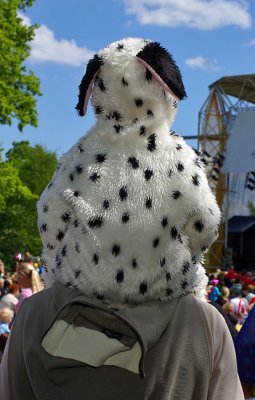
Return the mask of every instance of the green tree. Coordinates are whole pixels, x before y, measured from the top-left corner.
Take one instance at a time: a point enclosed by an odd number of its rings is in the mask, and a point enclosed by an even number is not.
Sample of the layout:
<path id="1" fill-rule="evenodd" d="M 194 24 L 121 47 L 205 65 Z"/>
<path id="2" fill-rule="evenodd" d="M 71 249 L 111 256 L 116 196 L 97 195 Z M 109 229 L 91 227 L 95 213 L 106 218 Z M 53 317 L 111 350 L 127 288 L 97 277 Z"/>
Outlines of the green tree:
<path id="1" fill-rule="evenodd" d="M 18 127 L 20 131 L 28 124 L 38 126 L 38 114 L 36 110 L 37 95 L 41 95 L 39 84 L 39 80 L 32 71 L 28 71 L 24 63 L 30 53 L 30 48 L 29 43 L 33 40 L 35 33 L 36 25 L 26 26 L 17 14 L 19 10 L 24 11 L 33 4 L 34 0 L 0 0 L 0 124 L 6 124 L 11 125 L 14 118 L 18 120 Z"/>
<path id="2" fill-rule="evenodd" d="M 36 204 L 42 191 L 49 182 L 57 165 L 57 158 L 55 153 L 48 151 L 39 145 L 31 146 L 28 141 L 13 142 L 13 146 L 6 154 L 6 160 L 2 162 L 0 156 L 0 257 L 10 264 L 10 257 L 17 252 L 24 252 L 28 251 L 34 255 L 41 255 L 41 242 L 37 226 L 37 215 Z"/>
<path id="3" fill-rule="evenodd" d="M 51 178 L 53 173 L 57 166 L 57 158 L 55 153 L 48 151 L 40 145 L 31 146 L 28 141 L 21 141 L 19 142 L 13 142 L 13 146 L 6 154 L 7 160 L 11 162 L 14 167 L 19 171 L 19 176 L 21 180 L 30 190 L 34 194 L 39 196 L 44 189 Z"/>

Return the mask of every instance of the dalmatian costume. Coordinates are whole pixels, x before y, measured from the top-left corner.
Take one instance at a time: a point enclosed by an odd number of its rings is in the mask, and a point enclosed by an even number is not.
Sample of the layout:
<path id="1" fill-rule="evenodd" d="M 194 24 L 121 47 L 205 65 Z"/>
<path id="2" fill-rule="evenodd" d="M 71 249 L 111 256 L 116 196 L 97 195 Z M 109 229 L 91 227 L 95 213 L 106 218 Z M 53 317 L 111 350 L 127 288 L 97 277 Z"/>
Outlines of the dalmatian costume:
<path id="1" fill-rule="evenodd" d="M 81 116 L 85 115 L 90 93 L 97 120 L 95 124 L 62 158 L 51 182 L 42 194 L 38 203 L 39 227 L 43 243 L 43 256 L 46 262 L 44 274 L 45 286 L 49 287 L 56 281 L 85 293 L 87 297 L 96 298 L 118 304 L 124 303 L 135 304 L 157 299 L 164 301 L 193 292 L 199 296 L 203 295 L 207 281 L 204 269 L 201 264 L 204 253 L 217 236 L 220 212 L 207 181 L 203 166 L 195 152 L 170 128 L 175 118 L 178 101 L 186 97 L 180 72 L 172 57 L 159 43 L 141 39 L 128 38 L 111 44 L 96 54 L 89 62 L 80 86 L 79 100 L 76 108 Z"/>

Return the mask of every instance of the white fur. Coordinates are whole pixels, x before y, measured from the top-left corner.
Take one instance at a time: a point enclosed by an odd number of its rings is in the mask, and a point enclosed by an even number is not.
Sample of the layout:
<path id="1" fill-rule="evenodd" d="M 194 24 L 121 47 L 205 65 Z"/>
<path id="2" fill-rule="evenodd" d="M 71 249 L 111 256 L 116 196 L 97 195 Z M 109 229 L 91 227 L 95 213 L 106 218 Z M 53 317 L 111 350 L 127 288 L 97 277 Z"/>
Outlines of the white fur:
<path id="1" fill-rule="evenodd" d="M 205 173 L 194 152 L 181 137 L 170 134 L 169 130 L 176 113 L 173 96 L 163 91 L 156 81 L 145 81 L 145 69 L 135 57 L 145 44 L 142 39 L 125 39 L 120 42 L 125 45 L 123 51 L 116 51 L 117 41 L 98 53 L 104 61 L 98 76 L 103 80 L 106 89 L 103 93 L 96 82 L 93 90 L 92 103 L 94 107 L 100 105 L 104 112 L 98 116 L 95 126 L 70 149 L 60 160 L 60 167 L 53 177 L 51 186 L 44 191 L 38 203 L 39 224 L 44 248 L 43 252 L 48 272 L 44 274 L 47 288 L 56 280 L 65 284 L 69 283 L 91 297 L 99 295 L 115 303 L 138 303 L 155 299 L 175 298 L 194 291 L 199 295 L 206 285 L 206 276 L 203 268 L 199 263 L 205 250 L 216 238 L 220 215 L 215 199 L 208 185 Z M 103 221 L 101 227 L 88 227 L 89 219 L 99 215 Z M 147 138 L 156 133 L 156 151 L 149 151 Z M 106 115 L 116 110 L 122 115 L 121 121 L 106 119 Z M 127 199 L 122 201 L 119 195 L 120 188 L 125 186 L 128 193 Z M 173 227 L 177 228 L 182 243 L 170 235 Z M 139 167 L 135 170 L 129 161 L 129 157 L 139 160 Z M 143 172 L 148 168 L 153 171 L 153 176 L 147 181 Z M 115 257 L 112 253 L 114 243 L 120 246 L 120 254 Z M 99 163 L 94 157 L 99 154 L 106 154 L 106 161 Z M 204 226 L 199 233 L 193 226 L 199 220 Z M 137 107 L 134 101 L 137 97 L 143 100 L 143 107 Z M 152 206 L 149 210 L 145 205 L 146 198 L 152 198 Z M 70 219 L 64 223 L 60 215 L 70 213 Z M 129 213 L 128 223 L 122 223 L 122 214 Z M 195 185 L 192 179 L 198 173 L 200 185 Z M 123 128 L 118 134 L 113 126 L 119 123 Z M 178 200 L 172 197 L 175 190 L 182 193 Z M 59 230 L 65 234 L 61 241 L 56 239 Z M 96 173 L 101 177 L 95 182 L 89 178 Z M 147 109 L 153 110 L 154 118 L 147 117 Z M 163 228 L 161 220 L 166 217 L 169 223 Z M 139 133 L 142 125 L 147 132 L 142 137 Z M 84 168 L 80 174 L 74 171 L 76 166 Z M 185 262 L 191 266 L 187 271 L 182 271 Z M 123 271 L 118 276 L 124 279 L 118 283 L 116 279 L 118 271 Z M 104 199 L 109 201 L 109 208 L 103 208 Z M 156 238 L 160 239 L 158 246 L 153 248 L 153 243 Z M 96 253 L 99 257 L 97 265 L 92 259 Z M 123 76 L 129 85 L 124 86 L 121 81 Z M 178 163 L 184 166 L 183 172 L 178 170 Z M 136 269 L 131 265 L 134 258 L 137 264 Z M 75 191 L 79 191 L 78 197 L 73 195 Z M 181 287 L 185 280 L 187 286 Z M 148 291 L 142 292 L 146 285 Z M 132 122 L 136 117 L 138 122 Z"/>

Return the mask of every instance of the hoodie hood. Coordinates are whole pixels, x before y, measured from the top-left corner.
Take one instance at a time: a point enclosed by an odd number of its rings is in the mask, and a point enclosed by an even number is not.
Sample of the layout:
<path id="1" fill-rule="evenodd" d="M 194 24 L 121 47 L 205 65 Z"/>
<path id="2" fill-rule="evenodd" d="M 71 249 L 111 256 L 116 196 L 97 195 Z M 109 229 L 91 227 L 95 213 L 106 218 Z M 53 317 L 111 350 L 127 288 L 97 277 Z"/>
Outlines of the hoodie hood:
<path id="1" fill-rule="evenodd" d="M 80 115 L 84 115 L 89 95 L 92 91 L 92 103 L 97 116 L 96 124 L 60 160 L 58 169 L 38 202 L 38 223 L 43 243 L 43 254 L 46 264 L 44 274 L 45 284 L 48 288 L 56 281 L 83 292 L 89 298 L 104 299 L 116 304 L 137 304 L 159 299 L 164 301 L 177 298 L 192 292 L 204 293 L 207 280 L 204 270 L 200 263 L 203 255 L 217 235 L 220 212 L 208 185 L 202 164 L 193 150 L 187 146 L 183 139 L 169 129 L 174 117 L 178 100 L 186 95 L 179 70 L 170 54 L 156 42 L 129 38 L 115 43 L 100 51 L 88 64 L 86 72 L 80 85 L 79 100 L 76 107 Z"/>

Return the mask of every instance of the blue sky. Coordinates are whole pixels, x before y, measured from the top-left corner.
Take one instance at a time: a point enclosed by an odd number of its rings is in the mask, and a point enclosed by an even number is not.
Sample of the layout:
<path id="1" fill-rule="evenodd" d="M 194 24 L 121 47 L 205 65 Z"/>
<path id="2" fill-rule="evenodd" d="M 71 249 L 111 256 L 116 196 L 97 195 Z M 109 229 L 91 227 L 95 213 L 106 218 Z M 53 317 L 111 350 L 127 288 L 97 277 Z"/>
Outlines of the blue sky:
<path id="1" fill-rule="evenodd" d="M 13 141 L 28 140 L 33 144 L 39 143 L 61 155 L 71 147 L 89 128 L 95 122 L 91 108 L 84 118 L 78 117 L 74 108 L 76 104 L 79 83 L 86 67 L 87 62 L 95 52 L 112 42 L 125 37 L 141 37 L 158 41 L 171 52 L 181 70 L 188 98 L 180 104 L 174 129 L 184 136 L 197 134 L 198 113 L 208 94 L 208 85 L 223 76 L 255 73 L 255 0 L 110 0 L 37 0 L 25 15 L 24 22 L 41 24 L 32 43 L 31 57 L 26 62 L 27 67 L 35 72 L 40 79 L 43 96 L 38 99 L 39 128 L 27 126 L 21 135 L 18 130 L 16 120 L 11 127 L 1 126 L 0 142 L 6 151 L 10 148 Z"/>

